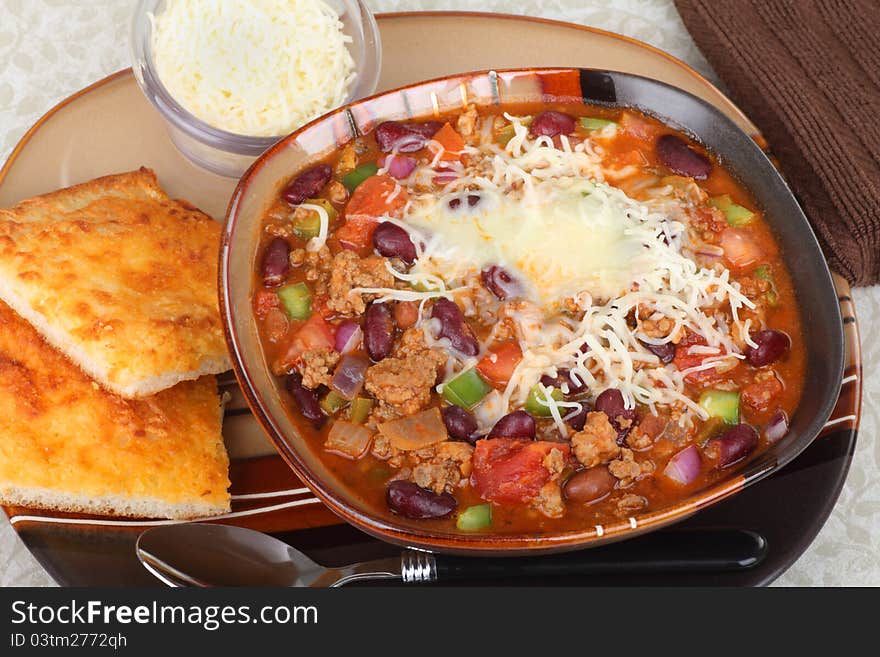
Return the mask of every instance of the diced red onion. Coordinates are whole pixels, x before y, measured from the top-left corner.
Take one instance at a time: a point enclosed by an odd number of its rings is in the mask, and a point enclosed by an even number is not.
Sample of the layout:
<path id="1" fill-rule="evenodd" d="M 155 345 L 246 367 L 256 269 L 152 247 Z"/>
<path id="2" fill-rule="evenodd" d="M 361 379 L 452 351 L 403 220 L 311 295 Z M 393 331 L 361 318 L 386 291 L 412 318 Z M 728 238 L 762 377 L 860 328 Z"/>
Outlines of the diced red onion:
<path id="1" fill-rule="evenodd" d="M 441 165 L 435 168 L 437 174 L 433 179 L 433 183 L 436 185 L 444 185 L 457 179 L 459 175 L 456 171 L 448 166 Z"/>
<path id="2" fill-rule="evenodd" d="M 349 400 L 354 398 L 360 391 L 363 386 L 366 371 L 369 366 L 369 360 L 363 356 L 351 354 L 346 354 L 338 365 L 330 383 L 330 387 L 342 396 Z"/>
<path id="3" fill-rule="evenodd" d="M 416 159 L 407 156 L 397 155 L 381 156 L 378 161 L 379 166 L 386 169 L 389 175 L 397 179 L 401 179 L 408 178 L 416 167 L 418 163 Z"/>
<path id="4" fill-rule="evenodd" d="M 769 444 L 773 444 L 782 438 L 787 434 L 789 427 L 788 417 L 783 409 L 779 409 L 774 414 L 764 429 L 764 436 Z"/>
<path id="5" fill-rule="evenodd" d="M 691 445 L 674 455 L 667 464 L 663 472 L 666 477 L 681 485 L 686 485 L 691 483 L 696 479 L 700 472 L 701 468 L 701 460 L 699 452 L 695 445 Z"/>
<path id="6" fill-rule="evenodd" d="M 347 354 L 357 348 L 361 341 L 362 337 L 362 331 L 360 325 L 352 321 L 344 321 L 338 326 L 335 338 L 335 350 L 341 354 Z"/>

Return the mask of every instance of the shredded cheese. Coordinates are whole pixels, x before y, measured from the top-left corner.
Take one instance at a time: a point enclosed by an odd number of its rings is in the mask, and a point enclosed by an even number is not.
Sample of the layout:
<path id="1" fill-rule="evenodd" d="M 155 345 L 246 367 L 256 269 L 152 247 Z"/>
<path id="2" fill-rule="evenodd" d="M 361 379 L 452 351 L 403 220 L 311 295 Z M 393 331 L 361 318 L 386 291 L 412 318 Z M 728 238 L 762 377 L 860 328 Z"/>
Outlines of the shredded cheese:
<path id="1" fill-rule="evenodd" d="M 171 95 L 187 110 L 210 125 L 234 133 L 252 136 L 277 136 L 284 135 L 345 101 L 355 76 L 355 64 L 346 46 L 352 39 L 343 33 L 339 15 L 323 0 L 167 0 L 165 10 L 153 19 L 153 55 L 158 76 Z"/>
<path id="2" fill-rule="evenodd" d="M 438 193 L 427 183 L 435 173 L 433 161 L 419 166 L 410 177 L 410 198 L 396 224 L 408 231 L 417 247 L 417 260 L 406 276 L 413 281 L 443 281 L 458 292 L 488 265 L 502 265 L 526 287 L 526 299 L 499 306 L 497 330 L 505 322 L 512 325 L 523 355 L 504 390 L 492 402 L 493 413 L 477 413 L 494 417 L 497 407 L 520 406 L 543 374 L 555 375 L 561 367 L 595 394 L 609 387 L 620 389 L 629 408 L 639 402 L 654 410 L 659 405 L 677 405 L 705 419 L 708 413 L 684 393 L 685 376 L 714 367 L 722 371 L 743 358 L 734 334 L 748 343 L 749 320 L 740 321 L 738 310 L 754 307 L 725 269 L 700 267 L 695 260 L 681 201 L 672 195 L 672 187 L 640 203 L 603 180 L 626 176 L 626 171 L 605 168 L 601 141 L 614 135 L 603 131 L 576 145 L 565 138 L 558 149 L 548 137 L 531 138 L 523 121 L 507 114 L 515 133 L 504 149 L 491 142 L 491 131 L 482 131 L 480 148 L 468 147 L 470 159 Z M 691 346 L 693 355 L 706 356 L 700 365 L 682 371 L 665 365 L 644 346 L 678 342 L 686 329 L 703 337 L 706 344 Z M 563 418 L 580 410 L 580 403 L 554 400 L 543 385 L 536 400 L 547 407 L 562 436 L 569 434 Z M 412 292 L 400 290 L 370 290 L 387 298 L 449 296 L 450 292 Z M 644 318 L 671 320 L 668 334 L 647 333 Z M 472 364 L 471 359 L 450 358 L 445 382 Z M 431 324 L 423 323 L 429 344 L 436 342 Z M 575 306 L 578 313 L 568 317 L 558 311 Z M 475 193 L 480 200 L 472 206 L 466 200 Z M 682 423 L 692 421 L 685 412 Z M 635 317 L 636 329 L 628 324 Z"/>

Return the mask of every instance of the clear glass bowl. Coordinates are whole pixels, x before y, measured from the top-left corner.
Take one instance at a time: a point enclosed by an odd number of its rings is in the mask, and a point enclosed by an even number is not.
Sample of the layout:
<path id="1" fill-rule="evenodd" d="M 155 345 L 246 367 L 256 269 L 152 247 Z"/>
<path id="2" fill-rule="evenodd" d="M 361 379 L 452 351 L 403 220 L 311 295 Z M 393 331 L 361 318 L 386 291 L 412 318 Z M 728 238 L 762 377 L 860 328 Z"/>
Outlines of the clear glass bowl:
<path id="1" fill-rule="evenodd" d="M 165 8 L 166 0 L 138 0 L 131 26 L 131 48 L 133 73 L 144 94 L 165 119 L 172 141 L 183 154 L 200 167 L 228 177 L 239 177 L 256 158 L 285 135 L 271 137 L 241 135 L 213 127 L 190 113 L 175 100 L 162 83 L 155 69 L 152 48 L 153 26 L 149 16 L 158 16 Z M 381 41 L 376 22 L 370 10 L 362 0 L 324 0 L 339 13 L 344 32 L 353 39 L 348 47 L 356 66 L 356 77 L 345 103 L 370 95 L 376 90 L 381 66 Z"/>

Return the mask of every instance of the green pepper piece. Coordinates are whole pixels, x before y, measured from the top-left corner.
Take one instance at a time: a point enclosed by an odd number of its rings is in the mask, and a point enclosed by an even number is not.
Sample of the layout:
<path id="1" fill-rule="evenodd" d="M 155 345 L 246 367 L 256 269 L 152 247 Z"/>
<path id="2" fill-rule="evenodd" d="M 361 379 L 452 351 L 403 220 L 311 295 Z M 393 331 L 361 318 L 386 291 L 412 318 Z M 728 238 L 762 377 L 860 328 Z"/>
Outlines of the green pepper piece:
<path id="1" fill-rule="evenodd" d="M 374 405 L 374 400 L 367 397 L 357 397 L 351 402 L 350 417 L 350 422 L 357 424 L 361 424 L 365 422 L 371 411 Z"/>
<path id="2" fill-rule="evenodd" d="M 739 420 L 739 410 L 740 394 L 736 392 L 720 390 L 706 390 L 701 395 L 699 401 L 699 405 L 709 413 L 711 417 L 719 417 L 729 424 L 736 424 Z"/>
<path id="3" fill-rule="evenodd" d="M 279 289 L 277 293 L 283 307 L 291 319 L 298 320 L 307 320 L 311 314 L 311 294 L 308 286 L 304 283 L 298 283 L 285 286 Z"/>
<path id="4" fill-rule="evenodd" d="M 720 209 L 724 214 L 728 224 L 734 227 L 741 227 L 750 223 L 754 217 L 754 213 L 746 208 L 736 204 L 731 201 L 730 196 L 725 194 L 725 195 L 710 198 L 708 202 L 710 206 Z"/>
<path id="5" fill-rule="evenodd" d="M 535 416 L 544 417 L 549 417 L 552 415 L 549 406 L 541 403 L 538 399 L 547 399 L 541 389 L 540 385 L 537 384 L 531 388 L 523 409 Z M 561 401 L 564 396 L 562 390 L 552 387 L 548 387 L 550 397 L 556 401 Z"/>
<path id="6" fill-rule="evenodd" d="M 771 280 L 771 276 L 770 269 L 768 265 L 761 265 L 754 270 L 754 276 L 759 279 L 766 280 Z"/>
<path id="7" fill-rule="evenodd" d="M 303 208 L 306 214 L 294 222 L 293 229 L 295 234 L 302 239 L 310 239 L 319 235 L 320 231 L 320 217 L 317 212 Z M 327 212 L 328 218 L 328 224 L 333 222 L 337 216 L 337 212 L 328 199 L 307 199 L 303 204 L 312 204 L 320 206 Z"/>
<path id="8" fill-rule="evenodd" d="M 579 121 L 582 128 L 589 131 L 600 130 L 610 125 L 617 126 L 617 123 L 613 121 L 599 118 L 589 117 L 581 117 Z"/>
<path id="9" fill-rule="evenodd" d="M 442 394 L 449 402 L 467 409 L 471 409 L 490 392 L 491 388 L 482 378 L 475 369 L 470 369 L 463 372 L 444 385 Z"/>
<path id="10" fill-rule="evenodd" d="M 513 123 L 502 128 L 495 133 L 495 141 L 501 145 L 506 146 L 509 142 L 515 135 L 515 131 Z"/>
<path id="11" fill-rule="evenodd" d="M 778 293 L 774 290 L 770 290 L 765 293 L 765 298 L 768 304 L 772 307 L 779 307 L 779 298 Z"/>
<path id="12" fill-rule="evenodd" d="M 366 179 L 376 174 L 378 170 L 378 166 L 376 162 L 370 162 L 359 166 L 342 177 L 342 182 L 351 193 Z"/>
<path id="13" fill-rule="evenodd" d="M 329 415 L 333 415 L 349 404 L 349 400 L 346 399 L 341 395 L 333 390 L 330 390 L 320 402 L 321 408 Z"/>
<path id="14" fill-rule="evenodd" d="M 492 520 L 492 515 L 491 504 L 486 503 L 468 507 L 458 515 L 456 525 L 459 530 L 468 531 L 473 531 L 485 528 L 491 526 Z"/>

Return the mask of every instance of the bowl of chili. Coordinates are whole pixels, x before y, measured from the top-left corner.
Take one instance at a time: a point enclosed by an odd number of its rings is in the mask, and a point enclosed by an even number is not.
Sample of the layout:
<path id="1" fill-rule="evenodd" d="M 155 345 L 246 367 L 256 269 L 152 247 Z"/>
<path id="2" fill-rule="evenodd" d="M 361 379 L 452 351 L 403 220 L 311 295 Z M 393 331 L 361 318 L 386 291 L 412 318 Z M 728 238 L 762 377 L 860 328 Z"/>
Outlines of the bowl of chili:
<path id="1" fill-rule="evenodd" d="M 791 461 L 816 436 L 833 409 L 843 374 L 843 335 L 832 279 L 812 230 L 784 182 L 760 148 L 717 109 L 681 90 L 637 75 L 581 69 L 531 69 L 471 73 L 412 85 L 345 106 L 301 128 L 265 153 L 243 176 L 230 202 L 221 257 L 221 302 L 237 377 L 252 409 L 283 458 L 335 513 L 367 532 L 392 542 L 465 554 L 520 554 L 574 549 L 626 538 L 673 523 L 752 484 Z"/>

